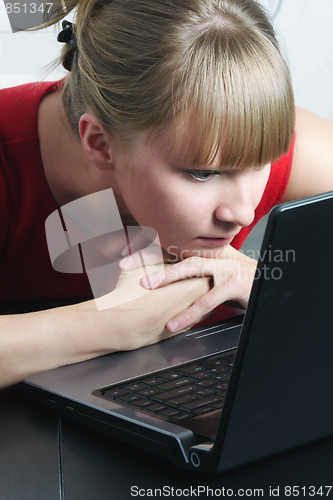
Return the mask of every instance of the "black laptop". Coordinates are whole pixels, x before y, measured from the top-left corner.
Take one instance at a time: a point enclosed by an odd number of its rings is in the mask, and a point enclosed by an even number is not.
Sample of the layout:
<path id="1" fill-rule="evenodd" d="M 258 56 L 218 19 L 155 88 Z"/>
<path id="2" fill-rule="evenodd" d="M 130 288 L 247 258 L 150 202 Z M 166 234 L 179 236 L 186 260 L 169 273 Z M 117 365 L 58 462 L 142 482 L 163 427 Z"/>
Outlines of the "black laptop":
<path id="1" fill-rule="evenodd" d="M 130 352 L 116 353 L 89 361 L 53 370 L 28 378 L 25 382 L 27 388 L 42 402 L 55 410 L 111 436 L 142 448 L 173 462 L 179 466 L 214 474 L 333 434 L 333 332 L 331 314 L 333 307 L 333 192 L 280 205 L 272 210 L 269 216 L 246 316 L 237 316 L 215 325 L 194 329 L 157 344 Z"/>

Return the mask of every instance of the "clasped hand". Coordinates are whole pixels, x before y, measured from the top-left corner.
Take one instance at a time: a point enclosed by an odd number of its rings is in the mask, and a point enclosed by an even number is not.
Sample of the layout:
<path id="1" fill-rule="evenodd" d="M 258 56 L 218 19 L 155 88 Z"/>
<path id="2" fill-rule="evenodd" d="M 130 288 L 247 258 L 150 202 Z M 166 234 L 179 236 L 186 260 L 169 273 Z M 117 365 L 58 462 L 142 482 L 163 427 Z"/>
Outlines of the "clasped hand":
<path id="1" fill-rule="evenodd" d="M 209 291 L 198 298 L 190 307 L 178 314 L 166 324 L 166 328 L 173 333 L 191 327 L 206 317 L 220 304 L 230 301 L 241 307 L 246 308 L 249 298 L 256 269 L 257 261 L 247 256 L 228 245 L 219 254 L 217 258 L 189 257 L 174 264 L 168 265 L 163 269 L 148 275 L 141 279 L 141 285 L 148 289 L 157 289 L 178 281 L 203 277 L 209 277 L 211 286 Z M 142 253 L 144 253 L 144 262 L 148 264 L 156 264 L 160 258 L 160 253 L 151 249 L 137 252 L 123 259 L 120 263 L 120 267 L 124 270 L 131 270 L 142 266 Z"/>

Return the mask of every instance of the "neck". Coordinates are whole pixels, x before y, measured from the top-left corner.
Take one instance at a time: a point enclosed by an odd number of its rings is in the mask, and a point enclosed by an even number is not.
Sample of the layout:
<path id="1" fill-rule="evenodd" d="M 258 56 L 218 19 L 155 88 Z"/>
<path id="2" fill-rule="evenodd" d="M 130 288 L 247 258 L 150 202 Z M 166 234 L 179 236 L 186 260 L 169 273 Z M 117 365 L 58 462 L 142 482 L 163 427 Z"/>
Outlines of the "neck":
<path id="1" fill-rule="evenodd" d="M 66 117 L 62 103 L 61 92 L 57 92 L 46 96 L 40 104 L 38 119 L 38 130 L 42 160 L 47 181 L 54 198 L 60 207 L 76 199 L 105 189 L 112 188 L 115 196 L 120 214 L 125 225 L 135 225 L 136 223 L 129 212 L 122 198 L 113 169 L 103 170 L 99 169 L 91 163 L 85 154 L 80 141 L 73 132 Z"/>
<path id="2" fill-rule="evenodd" d="M 80 142 L 72 131 L 66 118 L 62 104 L 61 92 L 57 92 L 49 95 L 44 98 L 40 105 L 38 119 L 38 131 L 40 142 L 40 148 L 45 175 L 50 189 L 55 199 L 60 206 L 74 199 L 87 194 L 88 182 L 89 163 L 84 153 Z"/>

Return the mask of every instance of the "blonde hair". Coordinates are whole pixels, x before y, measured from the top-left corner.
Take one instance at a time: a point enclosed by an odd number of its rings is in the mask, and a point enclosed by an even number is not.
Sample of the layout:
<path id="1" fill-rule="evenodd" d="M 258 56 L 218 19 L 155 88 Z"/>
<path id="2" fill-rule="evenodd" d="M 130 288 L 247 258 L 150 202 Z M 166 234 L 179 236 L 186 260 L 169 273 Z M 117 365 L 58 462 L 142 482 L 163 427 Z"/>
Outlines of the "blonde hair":
<path id="1" fill-rule="evenodd" d="M 218 159 L 222 167 L 235 168 L 265 164 L 276 160 L 289 150 L 294 130 L 294 104 L 290 73 L 278 47 L 273 29 L 262 7 L 254 0 L 68 0 L 66 14 L 61 5 L 52 12 L 52 19 L 48 24 L 56 23 L 76 6 L 75 34 L 78 47 L 73 58 L 71 72 L 64 85 L 63 100 L 68 118 L 76 133 L 80 116 L 89 109 L 110 131 L 125 136 L 136 130 L 149 130 L 153 133 L 169 125 L 174 126 L 175 147 L 180 148 L 185 132 L 191 131 L 186 151 L 194 164 L 206 164 Z M 66 47 L 62 55 L 62 62 L 67 61 L 70 47 Z"/>

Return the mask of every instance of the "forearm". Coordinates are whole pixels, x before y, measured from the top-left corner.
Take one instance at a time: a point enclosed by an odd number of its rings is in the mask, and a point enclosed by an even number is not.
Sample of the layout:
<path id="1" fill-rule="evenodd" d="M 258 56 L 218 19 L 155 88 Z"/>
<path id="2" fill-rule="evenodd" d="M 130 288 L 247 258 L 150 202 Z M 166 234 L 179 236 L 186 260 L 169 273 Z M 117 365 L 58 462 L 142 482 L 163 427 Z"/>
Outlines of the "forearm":
<path id="1" fill-rule="evenodd" d="M 138 298 L 113 307 L 112 303 L 118 303 L 119 290 L 110 293 L 109 308 L 99 311 L 96 307 L 95 301 L 84 302 L 80 304 L 27 314 L 7 316 L 0 316 L 0 388 L 16 383 L 33 374 L 58 367 L 90 359 L 99 356 L 121 350 L 131 350 L 160 341 L 171 336 L 164 326 L 172 317 L 188 307 L 201 295 L 209 290 L 209 283 L 206 278 L 187 280 L 156 290 L 151 291 Z M 128 285 L 133 286 L 132 282 Z"/>
<path id="2" fill-rule="evenodd" d="M 112 351 L 112 346 L 103 346 L 103 336 L 93 335 L 97 311 L 93 302 L 64 307 L 33 313 L 5 316 L 0 316 L 0 388 L 20 381 L 30 375 L 46 370 L 92 358 Z M 116 343 L 117 332 L 121 334 L 121 315 L 114 310 L 114 321 L 109 321 L 109 329 L 111 336 Z M 118 326 L 112 332 L 113 324 Z"/>

